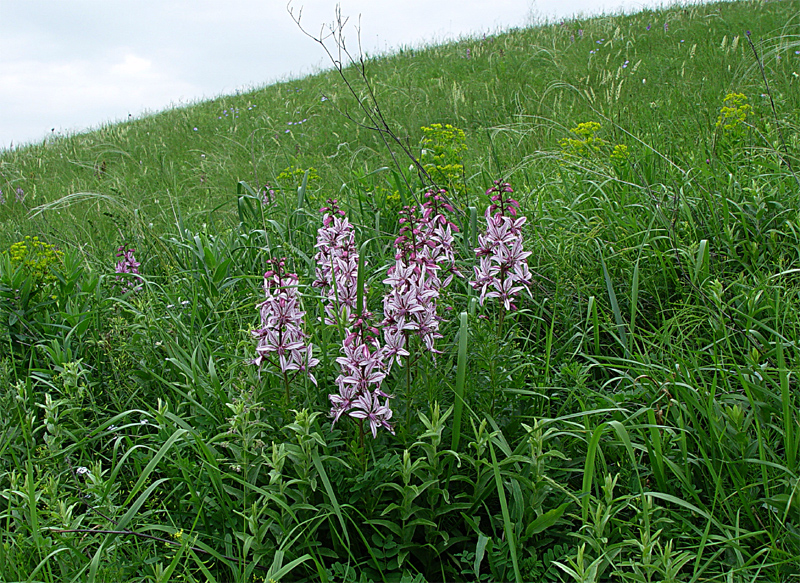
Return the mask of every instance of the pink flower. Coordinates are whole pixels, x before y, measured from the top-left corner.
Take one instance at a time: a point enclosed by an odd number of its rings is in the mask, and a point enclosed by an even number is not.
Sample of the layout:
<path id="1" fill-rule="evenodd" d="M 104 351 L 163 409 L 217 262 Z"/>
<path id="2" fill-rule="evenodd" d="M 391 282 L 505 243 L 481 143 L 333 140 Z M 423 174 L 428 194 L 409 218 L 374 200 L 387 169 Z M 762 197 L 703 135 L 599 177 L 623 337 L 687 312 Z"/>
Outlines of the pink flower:
<path id="1" fill-rule="evenodd" d="M 442 337 L 439 331 L 439 318 L 436 313 L 440 291 L 450 284 L 455 275 L 460 275 L 456 266 L 453 233 L 457 228 L 447 217 L 445 213 L 453 211 L 444 190 L 426 192 L 423 204 L 418 207 L 404 207 L 399 221 L 402 226 L 396 242 L 395 265 L 389 268 L 387 278 L 382 282 L 391 286 L 384 298 L 384 351 L 389 369 L 395 363 L 402 364 L 401 356 L 409 356 L 406 346 L 409 334 L 413 333 L 420 337 L 427 350 L 436 353 L 435 340 Z"/>
<path id="2" fill-rule="evenodd" d="M 264 288 L 266 300 L 257 305 L 261 318 L 261 328 L 251 332 L 257 341 L 256 356 L 252 363 L 260 368 L 265 361 L 275 364 L 284 374 L 290 372 L 306 374 L 316 386 L 316 380 L 310 370 L 318 364 L 319 360 L 313 357 L 313 345 L 305 343 L 306 335 L 303 330 L 305 312 L 300 310 L 297 290 L 298 282 L 297 275 L 284 273 L 284 259 L 269 262 L 275 267 L 264 274 Z"/>
<path id="3" fill-rule="evenodd" d="M 478 237 L 479 246 L 475 251 L 480 264 L 474 267 L 474 277 L 470 282 L 473 288 L 480 291 L 479 300 L 482 306 L 487 298 L 499 298 L 506 310 L 516 310 L 516 305 L 511 300 L 524 289 L 530 295 L 531 276 L 526 259 L 532 254 L 523 249 L 522 227 L 526 221 L 526 217 L 515 218 L 520 204 L 509 196 L 513 191 L 509 184 L 495 181 L 495 185 L 486 192 L 492 203 L 486 211 L 485 216 L 487 224 L 486 232 Z"/>
<path id="4" fill-rule="evenodd" d="M 370 421 L 373 437 L 377 437 L 377 427 L 383 426 L 393 433 L 391 426 L 386 422 L 392 415 L 389 405 L 390 396 L 381 389 L 381 384 L 387 375 L 383 352 L 371 329 L 360 319 L 358 325 L 354 325 L 354 330 L 345 339 L 341 350 L 343 355 L 336 359 L 342 371 L 336 380 L 338 392 L 328 395 L 332 405 L 330 412 L 334 425 L 342 415 L 347 412 L 349 416 L 363 419 L 372 416 Z M 385 403 L 377 409 L 365 409 L 365 404 L 373 406 L 366 396 L 385 397 Z"/>
<path id="5" fill-rule="evenodd" d="M 136 260 L 134 255 L 135 249 L 126 249 L 124 245 L 117 249 L 116 257 L 122 258 L 117 263 L 115 267 L 115 273 L 120 274 L 130 274 L 134 277 L 128 277 L 119 275 L 115 278 L 122 286 L 134 291 L 138 291 L 142 287 L 136 284 L 142 281 L 138 269 L 141 264 Z"/>
<path id="6" fill-rule="evenodd" d="M 318 230 L 315 259 L 317 263 L 316 279 L 311 286 L 320 288 L 325 299 L 325 323 L 334 324 L 342 320 L 347 327 L 357 313 L 357 280 L 359 256 L 355 243 L 354 229 L 337 205 L 337 200 L 330 199 L 327 206 L 320 210 L 324 213 L 323 226 Z M 365 304 L 360 311 L 365 312 Z M 362 295 L 366 299 L 366 292 Z"/>
<path id="7" fill-rule="evenodd" d="M 387 422 L 392 416 L 392 412 L 388 405 L 388 400 L 381 406 L 378 394 L 368 392 L 361 395 L 357 398 L 353 407 L 349 412 L 349 416 L 367 420 L 374 438 L 377 438 L 377 428 L 384 427 L 394 435 L 393 426 Z"/>
<path id="8" fill-rule="evenodd" d="M 341 355 L 336 360 L 342 371 L 335 381 L 339 392 L 330 394 L 332 424 L 336 423 L 345 412 L 351 417 L 369 418 L 373 437 L 377 437 L 377 428 L 381 426 L 393 431 L 387 421 L 392 415 L 389 405 L 389 396 L 381 389 L 381 385 L 388 372 L 384 359 L 384 354 L 377 339 L 378 330 L 367 323 L 371 315 L 366 308 L 366 286 L 362 292 L 364 304 L 358 307 L 358 272 L 359 256 L 355 242 L 354 229 L 338 206 L 336 200 L 330 199 L 323 209 L 323 226 L 318 230 L 315 259 L 317 263 L 316 279 L 312 285 L 321 289 L 325 304 L 325 324 L 342 324 L 347 332 L 342 344 Z M 367 395 L 386 398 L 384 405 L 378 405 L 367 411 L 359 408 L 368 403 Z"/>

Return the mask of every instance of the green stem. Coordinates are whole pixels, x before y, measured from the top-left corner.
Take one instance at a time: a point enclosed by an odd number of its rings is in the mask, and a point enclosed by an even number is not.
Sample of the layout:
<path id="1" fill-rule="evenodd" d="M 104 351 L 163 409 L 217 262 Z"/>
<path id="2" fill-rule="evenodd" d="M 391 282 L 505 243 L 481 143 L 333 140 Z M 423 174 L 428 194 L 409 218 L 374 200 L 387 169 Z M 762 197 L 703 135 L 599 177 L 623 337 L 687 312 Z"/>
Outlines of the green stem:
<path id="1" fill-rule="evenodd" d="M 412 403 L 411 388 L 411 355 L 409 350 L 409 354 L 406 358 L 406 379 L 407 383 L 406 400 L 407 411 L 406 416 L 406 428 L 410 428 L 411 416 L 411 407 Z M 409 340 L 407 335 L 406 345 L 408 348 L 409 344 Z"/>

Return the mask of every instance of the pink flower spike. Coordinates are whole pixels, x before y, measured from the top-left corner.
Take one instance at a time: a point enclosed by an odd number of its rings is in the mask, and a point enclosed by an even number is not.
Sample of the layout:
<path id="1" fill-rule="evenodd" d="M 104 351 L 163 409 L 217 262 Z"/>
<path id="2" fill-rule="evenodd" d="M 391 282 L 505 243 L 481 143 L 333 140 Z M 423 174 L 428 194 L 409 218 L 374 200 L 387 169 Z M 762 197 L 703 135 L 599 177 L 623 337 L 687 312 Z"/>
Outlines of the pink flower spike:
<path id="1" fill-rule="evenodd" d="M 478 236 L 479 247 L 475 250 L 480 265 L 474 267 L 474 276 L 470 283 L 473 288 L 480 291 L 479 301 L 482 306 L 487 298 L 499 298 L 505 310 L 516 310 L 512 299 L 524 289 L 530 296 L 531 275 L 527 265 L 527 259 L 532 253 L 523 250 L 522 227 L 526 221 L 526 217 L 516 217 L 519 204 L 516 200 L 504 197 L 507 192 L 512 194 L 513 190 L 509 184 L 495 181 L 495 186 L 486 191 L 493 204 L 485 211 L 486 232 Z"/>

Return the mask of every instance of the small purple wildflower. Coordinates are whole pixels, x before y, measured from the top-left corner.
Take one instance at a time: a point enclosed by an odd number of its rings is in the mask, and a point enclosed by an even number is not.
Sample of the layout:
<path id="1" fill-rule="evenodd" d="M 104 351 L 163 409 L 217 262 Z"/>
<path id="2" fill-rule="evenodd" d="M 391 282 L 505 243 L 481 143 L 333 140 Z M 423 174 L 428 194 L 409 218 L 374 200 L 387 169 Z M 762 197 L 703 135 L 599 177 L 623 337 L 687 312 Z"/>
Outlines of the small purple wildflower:
<path id="1" fill-rule="evenodd" d="M 578 35 L 582 40 L 584 33 L 583 29 L 579 29 L 578 31 Z"/>
<path id="2" fill-rule="evenodd" d="M 263 187 L 259 193 L 261 197 L 262 204 L 266 206 L 273 205 L 276 201 L 276 194 L 268 182 Z"/>
<path id="3" fill-rule="evenodd" d="M 24 190 L 20 187 L 17 187 L 15 191 L 15 197 L 17 202 L 19 203 L 23 203 L 25 199 L 25 194 Z"/>
<path id="4" fill-rule="evenodd" d="M 664 31 L 667 32 L 668 32 L 669 27 L 668 26 L 668 22 L 665 22 L 664 25 Z"/>
<path id="5" fill-rule="evenodd" d="M 627 68 L 628 64 L 629 64 L 629 60 L 625 60 L 625 61 L 622 66 L 623 69 Z"/>
<path id="6" fill-rule="evenodd" d="M 193 131 L 197 132 L 195 131 L 198 131 L 198 129 L 199 128 L 195 127 L 194 126 Z"/>
<path id="7" fill-rule="evenodd" d="M 0 189 L 0 205 L 4 205 L 6 202 L 2 189 Z"/>
<path id="8" fill-rule="evenodd" d="M 651 29 L 651 24 L 648 24 L 646 28 L 646 31 L 650 31 Z"/>
<path id="9" fill-rule="evenodd" d="M 118 248 L 116 256 L 121 258 L 117 263 L 114 271 L 118 274 L 130 274 L 128 275 L 117 275 L 116 279 L 124 289 L 126 286 L 129 290 L 138 291 L 141 289 L 141 285 L 136 285 L 143 280 L 139 275 L 138 269 L 141 265 L 134 256 L 135 248 L 126 249 L 124 245 Z"/>

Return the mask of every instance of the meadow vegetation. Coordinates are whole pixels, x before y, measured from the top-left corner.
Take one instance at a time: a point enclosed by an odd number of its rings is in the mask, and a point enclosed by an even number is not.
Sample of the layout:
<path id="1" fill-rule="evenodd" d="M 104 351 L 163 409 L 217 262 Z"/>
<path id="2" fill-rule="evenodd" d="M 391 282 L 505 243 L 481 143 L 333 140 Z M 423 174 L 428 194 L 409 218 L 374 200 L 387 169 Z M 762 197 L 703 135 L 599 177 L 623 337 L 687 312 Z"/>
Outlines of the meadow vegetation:
<path id="1" fill-rule="evenodd" d="M 435 46 L 406 48 L 310 76 L 0 153 L 0 581 L 59 581 L 562 581 L 699 582 L 792 581 L 800 569 L 800 1 L 725 2 L 547 24 Z"/>

